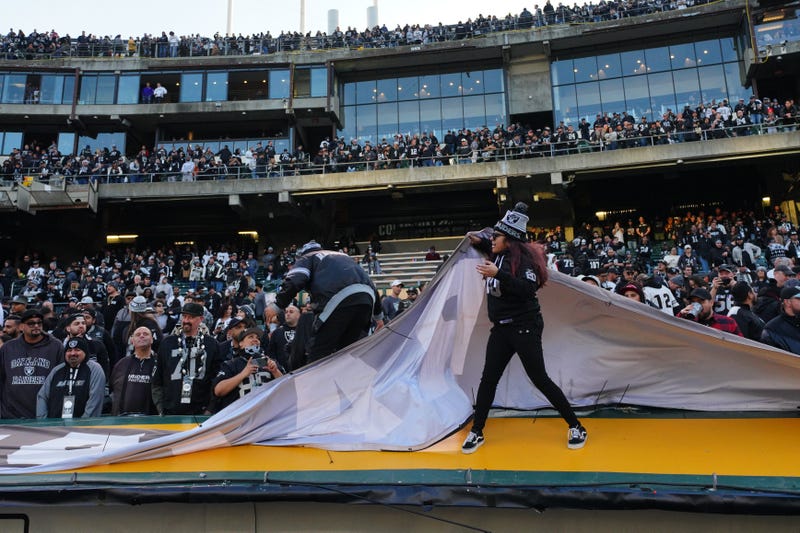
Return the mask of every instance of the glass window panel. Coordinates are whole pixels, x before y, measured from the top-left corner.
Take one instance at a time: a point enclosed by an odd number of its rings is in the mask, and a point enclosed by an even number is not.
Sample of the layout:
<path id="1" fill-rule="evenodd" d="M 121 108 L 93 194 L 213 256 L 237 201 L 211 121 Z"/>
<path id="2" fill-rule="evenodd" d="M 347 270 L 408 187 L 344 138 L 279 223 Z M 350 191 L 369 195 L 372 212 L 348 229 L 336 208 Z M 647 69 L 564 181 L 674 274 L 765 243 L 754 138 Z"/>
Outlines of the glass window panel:
<path id="1" fill-rule="evenodd" d="M 62 99 L 60 103 L 65 104 L 72 104 L 73 102 L 74 91 L 75 83 L 75 79 L 73 75 L 69 75 L 64 77 L 64 85 Z"/>
<path id="2" fill-rule="evenodd" d="M 356 91 L 357 83 L 345 83 L 343 91 L 343 105 L 351 105 L 356 103 Z"/>
<path id="3" fill-rule="evenodd" d="M 645 49 L 645 59 L 647 70 L 647 72 L 660 72 L 670 70 L 671 65 L 669 55 L 669 51 L 667 47 L 658 47 L 658 48 Z"/>
<path id="4" fill-rule="evenodd" d="M 671 65 L 673 69 L 680 69 L 694 67 L 696 66 L 696 58 L 694 46 L 692 43 L 688 43 L 669 47 Z"/>
<path id="5" fill-rule="evenodd" d="M 624 79 L 624 88 L 627 112 L 637 119 L 645 115 L 648 120 L 653 120 L 653 115 L 650 106 L 650 102 L 649 91 L 646 77 L 642 76 L 637 76 Z"/>
<path id="6" fill-rule="evenodd" d="M 437 75 L 433 75 L 429 76 L 421 76 L 419 79 L 419 92 L 420 98 L 437 98 L 441 97 L 440 84 L 440 77 Z"/>
<path id="7" fill-rule="evenodd" d="M 652 74 L 648 75 L 648 83 L 650 92 L 651 104 L 654 115 L 659 117 L 669 110 L 675 111 L 676 107 L 673 83 L 671 72 L 666 73 Z"/>
<path id="8" fill-rule="evenodd" d="M 486 117 L 487 125 L 506 124 L 505 96 L 502 93 L 486 94 L 485 99 Z"/>
<path id="9" fill-rule="evenodd" d="M 486 94 L 493 93 L 504 92 L 504 86 L 503 69 L 490 69 L 488 70 L 484 70 L 482 82 L 484 86 L 484 91 Z"/>
<path id="10" fill-rule="evenodd" d="M 205 101 L 223 101 L 227 100 L 228 94 L 228 72 L 208 72 L 206 76 L 206 92 Z"/>
<path id="11" fill-rule="evenodd" d="M 418 98 L 419 88 L 419 81 L 418 77 L 415 76 L 409 77 L 397 79 L 397 90 L 398 100 L 410 100 Z"/>
<path id="12" fill-rule="evenodd" d="M 420 101 L 420 130 L 427 132 L 433 131 L 440 140 L 444 138 L 441 134 L 442 130 L 441 121 L 441 103 L 440 99 L 433 99 L 429 100 L 424 100 Z"/>
<path id="13" fill-rule="evenodd" d="M 599 83 L 584 83 L 576 85 L 576 98 L 578 106 L 578 117 L 587 117 L 587 120 L 594 120 L 596 114 L 601 112 L 601 105 Z M 573 126 L 578 123 L 572 122 Z M 613 111 L 622 111 L 618 109 Z M 565 123 L 570 124 L 566 120 Z"/>
<path id="14" fill-rule="evenodd" d="M 107 148 L 111 149 L 112 146 L 116 145 L 120 151 L 124 152 L 125 146 L 125 133 L 99 133 L 96 137 L 84 136 L 79 136 L 78 146 L 82 149 L 87 145 L 93 153 L 95 150 Z"/>
<path id="15" fill-rule="evenodd" d="M 119 79 L 119 83 L 117 91 L 117 104 L 135 104 L 139 103 L 140 85 L 140 75 L 121 75 Z"/>
<path id="16" fill-rule="evenodd" d="M 394 78 L 377 81 L 377 103 L 392 102 L 397 102 L 397 80 Z"/>
<path id="17" fill-rule="evenodd" d="M 113 104 L 115 96 L 116 77 L 112 74 L 104 75 L 97 75 L 97 85 L 95 99 L 95 104 Z"/>
<path id="18" fill-rule="evenodd" d="M 601 80 L 622 77 L 622 72 L 620 58 L 619 54 L 613 54 L 601 55 L 597 57 L 598 77 Z"/>
<path id="19" fill-rule="evenodd" d="M 5 85 L 5 75 L 0 74 L 0 98 L 1 98 L 3 93 L 3 89 Z"/>
<path id="20" fill-rule="evenodd" d="M 377 136 L 380 141 L 382 138 L 391 139 L 398 131 L 398 105 L 395 101 L 390 103 L 378 104 L 377 109 L 378 116 L 377 114 L 378 123 Z"/>
<path id="21" fill-rule="evenodd" d="M 592 81 L 597 80 L 597 66 L 596 59 L 593 55 L 592 57 L 587 57 L 574 59 L 574 67 L 573 69 L 576 83 Z"/>
<path id="22" fill-rule="evenodd" d="M 722 62 L 722 56 L 720 50 L 720 45 L 719 40 L 715 39 L 703 41 L 694 43 L 695 49 L 695 55 L 698 66 L 702 66 L 716 64 Z"/>
<path id="23" fill-rule="evenodd" d="M 24 101 L 26 82 L 26 75 L 21 75 L 7 74 L 5 77 L 5 82 L 3 87 L 2 98 L 2 103 L 23 103 Z"/>
<path id="24" fill-rule="evenodd" d="M 727 98 L 727 93 L 725 75 L 722 65 L 714 65 L 707 67 L 702 67 L 698 69 L 700 81 L 701 96 L 704 103 L 708 104 L 714 101 L 720 102 L 723 98 Z"/>
<path id="25" fill-rule="evenodd" d="M 461 96 L 461 74 L 459 73 L 449 74 L 445 74 L 441 75 L 441 92 L 443 97 Z"/>
<path id="26" fill-rule="evenodd" d="M 202 101 L 203 77 L 203 73 L 185 73 L 181 75 L 180 90 L 180 102 L 198 102 Z"/>
<path id="27" fill-rule="evenodd" d="M 5 132 L 4 138 L 3 149 L 3 154 L 6 155 L 10 154 L 14 149 L 22 149 L 22 140 L 23 136 L 22 132 Z"/>
<path id="28" fill-rule="evenodd" d="M 461 100 L 458 98 L 447 98 L 441 100 L 442 124 L 443 130 L 460 130 L 463 126 L 463 112 Z"/>
<path id="29" fill-rule="evenodd" d="M 282 153 L 284 149 L 291 150 L 290 144 L 288 139 L 283 138 L 281 139 L 271 139 L 275 148 L 277 154 Z"/>
<path id="30" fill-rule="evenodd" d="M 577 123 L 578 113 L 576 101 L 576 93 L 574 85 L 568 85 L 554 88 L 555 103 L 554 103 L 555 123 L 564 122 L 573 124 Z"/>
<path id="31" fill-rule="evenodd" d="M 738 52 L 737 52 L 734 39 L 730 37 L 726 38 L 723 38 L 719 40 L 720 45 L 722 50 L 722 61 L 738 61 L 740 60 Z"/>
<path id="32" fill-rule="evenodd" d="M 733 63 L 725 63 L 723 66 L 725 72 L 727 85 L 727 94 L 732 106 L 738 103 L 738 98 L 744 98 L 747 103 L 749 100 L 750 91 L 748 91 L 743 87 L 741 82 L 740 65 L 738 62 Z"/>
<path id="33" fill-rule="evenodd" d="M 41 77 L 40 92 L 40 102 L 43 104 L 61 104 L 63 95 L 64 76 L 58 75 L 44 75 Z"/>
<path id="34" fill-rule="evenodd" d="M 220 142 L 208 141 L 204 141 L 203 146 L 204 151 L 207 149 L 211 149 L 211 151 L 215 154 L 220 151 L 221 147 L 221 143 Z"/>
<path id="35" fill-rule="evenodd" d="M 311 97 L 321 97 L 326 96 L 328 91 L 327 74 L 327 69 L 323 67 L 316 67 L 311 69 Z"/>
<path id="36" fill-rule="evenodd" d="M 238 150 L 239 150 L 242 155 L 246 152 L 250 145 L 249 141 L 245 141 L 239 140 L 240 141 L 235 141 L 233 144 L 232 149 L 234 153 Z"/>
<path id="37" fill-rule="evenodd" d="M 84 104 L 94 104 L 96 98 L 97 80 L 97 76 L 91 75 L 83 75 L 81 78 L 81 85 L 79 103 Z"/>
<path id="38" fill-rule="evenodd" d="M 625 94 L 623 88 L 623 79 L 611 79 L 599 82 L 600 98 L 602 112 L 607 112 L 609 116 L 616 112 L 622 113 L 623 110 L 627 109 L 625 105 Z M 592 123 L 595 119 L 597 113 L 586 117 L 588 122 Z M 580 107 L 581 112 L 581 116 L 585 116 L 582 104 Z"/>
<path id="39" fill-rule="evenodd" d="M 564 60 L 556 61 L 551 64 L 551 73 L 553 85 L 561 85 L 574 83 L 573 61 L 570 59 L 568 60 Z"/>
<path id="40" fill-rule="evenodd" d="M 484 99 L 482 95 L 475 96 L 468 96 L 463 98 L 464 118 L 465 126 L 470 129 L 474 129 L 483 127 L 487 125 L 486 122 Z"/>
<path id="41" fill-rule="evenodd" d="M 465 72 L 462 77 L 463 95 L 475 95 L 484 93 L 483 76 L 483 71 L 473 71 L 471 72 Z"/>
<path id="42" fill-rule="evenodd" d="M 419 102 L 415 101 L 408 101 L 398 103 L 398 133 L 405 135 L 413 135 L 419 133 Z"/>
<path id="43" fill-rule="evenodd" d="M 364 105 L 356 107 L 356 137 L 362 142 L 368 140 L 374 142 L 377 134 L 377 124 L 376 105 Z"/>
<path id="44" fill-rule="evenodd" d="M 684 70 L 678 70 L 673 72 L 673 78 L 675 86 L 675 92 L 677 109 L 682 111 L 686 105 L 694 109 L 700 104 L 700 91 L 699 80 L 697 74 L 697 69 L 686 69 Z"/>
<path id="45" fill-rule="evenodd" d="M 357 104 L 373 104 L 376 100 L 376 83 L 373 79 L 369 81 L 358 82 L 356 85 L 356 100 Z"/>
<path id="46" fill-rule="evenodd" d="M 623 76 L 632 76 L 646 73 L 647 72 L 646 68 L 644 51 L 640 50 L 636 50 L 634 51 L 622 52 L 620 55 L 621 65 Z"/>
<path id="47" fill-rule="evenodd" d="M 57 146 L 59 151 L 62 155 L 70 155 L 74 153 L 75 133 L 69 132 L 62 132 L 64 133 L 59 133 Z"/>
<path id="48" fill-rule="evenodd" d="M 280 69 L 278 70 L 270 70 L 268 78 L 269 80 L 269 98 L 272 99 L 288 98 L 290 94 L 290 81 L 289 70 L 285 69 Z"/>

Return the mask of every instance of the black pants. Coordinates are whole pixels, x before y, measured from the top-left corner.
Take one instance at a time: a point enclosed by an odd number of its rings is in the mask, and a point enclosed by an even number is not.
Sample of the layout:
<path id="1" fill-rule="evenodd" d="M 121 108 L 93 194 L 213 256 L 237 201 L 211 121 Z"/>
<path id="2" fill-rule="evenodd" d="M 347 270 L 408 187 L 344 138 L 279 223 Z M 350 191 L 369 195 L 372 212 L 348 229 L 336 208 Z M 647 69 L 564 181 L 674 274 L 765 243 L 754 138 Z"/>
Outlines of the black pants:
<path id="1" fill-rule="evenodd" d="M 324 323 L 316 320 L 313 327 L 312 335 L 306 346 L 307 362 L 311 363 L 345 347 L 366 336 L 370 327 L 372 315 L 372 304 L 357 304 L 337 307 Z"/>
<path id="2" fill-rule="evenodd" d="M 482 433 L 487 417 L 495 396 L 497 385 L 504 371 L 514 354 L 517 353 L 529 378 L 571 427 L 578 425 L 578 420 L 562 391 L 549 377 L 545 369 L 541 339 L 543 327 L 543 320 L 540 315 L 535 324 L 526 326 L 493 326 L 487 344 L 485 364 L 478 391 L 472 430 L 477 433 Z"/>

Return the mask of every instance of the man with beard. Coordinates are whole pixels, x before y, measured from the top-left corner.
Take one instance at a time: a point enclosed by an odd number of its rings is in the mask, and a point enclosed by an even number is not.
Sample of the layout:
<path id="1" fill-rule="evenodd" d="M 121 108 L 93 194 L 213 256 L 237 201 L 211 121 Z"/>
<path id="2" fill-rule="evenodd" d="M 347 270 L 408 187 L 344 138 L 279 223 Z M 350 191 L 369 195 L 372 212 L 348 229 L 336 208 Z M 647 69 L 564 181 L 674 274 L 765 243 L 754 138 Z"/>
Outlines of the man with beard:
<path id="1" fill-rule="evenodd" d="M 6 343 L 0 348 L 0 418 L 6 419 L 35 418 L 36 414 L 37 394 L 46 378 L 54 367 L 63 361 L 63 352 L 61 343 L 43 330 L 44 315 L 39 309 L 32 309 L 24 312 L 20 318 L 21 336 Z"/>
<path id="2" fill-rule="evenodd" d="M 234 359 L 224 362 L 214 380 L 214 394 L 219 400 L 219 408 L 221 409 L 228 406 L 236 400 L 252 392 L 254 388 L 258 387 L 274 379 L 282 376 L 283 372 L 275 360 L 264 355 L 261 349 L 260 339 L 263 332 L 257 326 L 246 330 L 240 334 L 237 355 Z"/>
<path id="3" fill-rule="evenodd" d="M 290 303 L 283 312 L 284 318 L 283 324 L 276 328 L 270 335 L 267 355 L 271 358 L 276 360 L 281 367 L 285 368 L 289 368 L 289 362 L 292 349 L 292 344 L 294 340 L 296 327 L 301 315 L 300 309 L 296 306 Z"/>
<path id="4" fill-rule="evenodd" d="M 795 286 L 782 288 L 780 293 L 781 301 L 781 307 L 780 314 L 765 324 L 761 337 L 761 341 L 772 346 L 800 355 L 800 287 Z"/>
<path id="5" fill-rule="evenodd" d="M 689 295 L 690 304 L 683 309 L 678 314 L 679 317 L 695 321 L 711 328 L 741 336 L 743 336 L 735 320 L 727 316 L 718 314 L 713 312 L 714 300 L 710 292 L 704 288 L 696 288 Z"/>
<path id="6" fill-rule="evenodd" d="M 155 367 L 156 356 L 152 349 L 153 345 L 153 334 L 147 326 L 140 326 L 134 330 L 130 340 L 133 347 L 133 354 L 120 360 L 113 369 L 110 384 L 112 396 L 112 415 L 153 415 L 157 413 L 152 394 L 152 378 Z"/>
<path id="7" fill-rule="evenodd" d="M 77 311 L 66 318 L 64 329 L 66 335 L 63 341 L 64 347 L 72 338 L 83 338 L 87 340 L 87 358 L 96 362 L 100 365 L 103 370 L 105 376 L 109 376 L 110 366 L 108 354 L 103 343 L 92 339 L 86 339 L 86 324 L 84 316 L 81 311 Z"/>
<path id="8" fill-rule="evenodd" d="M 79 337 L 68 339 L 65 349 L 65 362 L 54 367 L 42 385 L 37 395 L 36 412 L 37 418 L 64 418 L 64 419 L 101 416 L 106 382 L 103 371 L 99 364 L 89 359 L 89 348 L 86 339 Z"/>
<path id="9" fill-rule="evenodd" d="M 161 342 L 152 382 L 153 398 L 159 413 L 171 415 L 198 415 L 210 413 L 212 397 L 212 380 L 219 370 L 220 362 L 217 342 L 207 333 L 207 327 L 202 327 L 204 312 L 203 305 L 192 302 L 184 305 L 181 311 L 181 333 L 167 337 Z"/>

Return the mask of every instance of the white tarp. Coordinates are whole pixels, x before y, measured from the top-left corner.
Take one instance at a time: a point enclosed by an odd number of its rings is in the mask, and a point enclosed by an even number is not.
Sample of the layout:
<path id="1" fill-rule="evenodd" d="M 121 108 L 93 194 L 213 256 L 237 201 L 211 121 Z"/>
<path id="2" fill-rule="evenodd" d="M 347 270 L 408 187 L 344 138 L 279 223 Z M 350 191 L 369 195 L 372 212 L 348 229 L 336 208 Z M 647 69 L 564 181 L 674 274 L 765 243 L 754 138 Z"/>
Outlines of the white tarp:
<path id="1" fill-rule="evenodd" d="M 0 473 L 12 473 L 72 469 L 94 464 L 157 458 L 222 446 L 256 443 L 267 445 L 303 445 L 335 450 L 417 450 L 430 446 L 461 426 L 469 418 L 482 367 L 488 330 L 483 283 L 475 268 L 480 256 L 465 240 L 415 304 L 383 330 L 339 353 L 278 380 L 226 408 L 196 429 L 164 436 L 142 433 L 140 441 L 130 445 L 130 429 L 109 448 L 97 444 L 97 428 L 64 429 L 64 438 L 54 439 L 51 432 L 32 445 L 31 434 L 36 428 L 26 428 L 26 445 L 15 447 L 14 426 L 0 427 L 0 454 L 7 456 Z M 800 359 L 796 356 L 680 319 L 554 272 L 548 285 L 539 292 L 545 319 L 544 348 L 548 372 L 575 407 L 620 403 L 669 408 L 715 411 L 795 411 L 800 403 Z M 518 359 L 514 358 L 499 386 L 495 405 L 528 410 L 548 405 L 524 374 Z M 94 453 L 68 454 L 61 442 L 76 450 L 83 430 Z M 116 436 L 114 428 L 103 433 Z"/>

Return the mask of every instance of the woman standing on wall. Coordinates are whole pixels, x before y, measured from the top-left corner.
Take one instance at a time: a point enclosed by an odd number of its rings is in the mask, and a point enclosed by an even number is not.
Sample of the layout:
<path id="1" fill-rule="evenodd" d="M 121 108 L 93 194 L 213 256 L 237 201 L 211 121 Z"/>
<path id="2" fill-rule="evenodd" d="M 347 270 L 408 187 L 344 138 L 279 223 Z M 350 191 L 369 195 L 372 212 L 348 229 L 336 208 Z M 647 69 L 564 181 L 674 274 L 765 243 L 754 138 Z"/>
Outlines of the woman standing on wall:
<path id="1" fill-rule="evenodd" d="M 529 378 L 568 423 L 568 449 L 583 448 L 588 433 L 580 423 L 560 388 L 549 377 L 545 369 L 542 344 L 543 319 L 536 291 L 544 285 L 548 277 L 544 254 L 540 247 L 527 242 L 528 205 L 518 202 L 513 210 L 507 212 L 504 218 L 495 225 L 493 233 L 483 232 L 471 232 L 467 234 L 473 245 L 491 256 L 477 266 L 477 270 L 485 279 L 488 298 L 488 314 L 493 326 L 487 343 L 485 363 L 477 395 L 473 426 L 462 446 L 462 453 L 474 453 L 484 442 L 483 429 L 495 396 L 497 385 L 512 356 L 517 352 Z"/>

